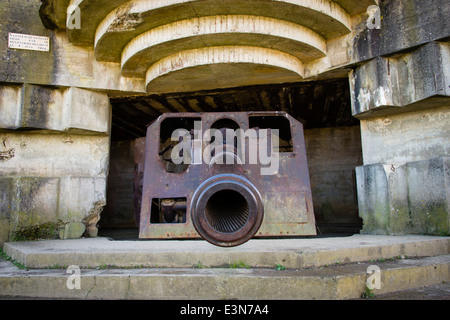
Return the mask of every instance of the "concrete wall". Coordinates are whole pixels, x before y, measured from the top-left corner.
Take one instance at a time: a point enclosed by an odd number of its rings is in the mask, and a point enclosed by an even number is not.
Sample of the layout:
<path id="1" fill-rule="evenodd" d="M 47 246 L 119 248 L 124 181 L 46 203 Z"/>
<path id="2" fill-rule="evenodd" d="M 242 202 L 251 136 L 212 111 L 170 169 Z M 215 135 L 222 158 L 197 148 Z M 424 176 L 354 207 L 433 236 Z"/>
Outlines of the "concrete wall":
<path id="1" fill-rule="evenodd" d="M 356 68 L 350 75 L 352 99 L 353 103 L 352 107 L 353 115 L 359 119 L 367 119 L 387 115 L 398 114 L 442 106 L 450 105 L 450 73 L 449 69 L 450 57 L 450 47 L 449 42 L 437 42 L 433 41 L 411 51 L 388 57 L 377 57 Z"/>
<path id="2" fill-rule="evenodd" d="M 27 83 L 39 85 L 49 85 L 61 87 L 75 87 L 123 93 L 136 92 L 141 93 L 145 92 L 145 86 L 138 80 L 132 78 L 122 77 L 120 65 L 118 64 L 96 61 L 93 47 L 85 47 L 74 45 L 69 41 L 65 30 L 50 30 L 45 27 L 39 15 L 39 11 L 41 4 L 40 0 L 9 0 L 0 2 L 0 83 L 18 84 Z M 50 48 L 49 52 L 26 50 L 8 49 L 8 32 L 48 37 L 50 42 Z"/>
<path id="3" fill-rule="evenodd" d="M 0 85 L 0 174 L 0 242 L 4 241 L 46 237 L 77 238 L 84 234 L 95 236 L 97 231 L 96 225 L 101 211 L 106 202 L 106 188 L 109 165 L 109 156 L 111 108 L 107 95 L 77 88 L 58 88 L 25 84 L 21 86 Z"/>
<path id="4" fill-rule="evenodd" d="M 416 233 L 444 235 L 449 234 L 449 204 L 450 198 L 449 179 L 450 129 L 450 75 L 449 71 L 450 53 L 448 42 L 429 42 L 408 52 L 389 57 L 378 57 L 356 68 L 351 74 L 352 107 L 354 116 L 361 120 L 361 134 L 364 166 L 357 168 L 358 197 L 360 214 L 364 221 L 363 233 L 395 234 Z"/>
<path id="5" fill-rule="evenodd" d="M 370 119 L 361 121 L 364 165 L 357 168 L 358 190 L 361 216 L 364 220 L 364 227 L 363 232 L 370 233 L 393 234 L 421 233 L 442 235 L 449 233 L 449 204 L 450 199 L 449 176 L 450 135 L 450 106 Z"/>
<path id="6" fill-rule="evenodd" d="M 361 61 L 350 73 L 352 108 L 353 115 L 361 120 L 361 134 L 364 165 L 356 168 L 359 209 L 360 215 L 364 222 L 363 233 L 392 234 L 417 233 L 442 235 L 449 233 L 449 206 L 450 192 L 448 182 L 449 171 L 448 162 L 450 147 L 450 119 L 449 115 L 450 97 L 450 54 L 448 38 L 450 31 L 449 19 L 450 5 L 447 1 L 417 1 L 399 0 L 395 1 L 384 1 L 380 3 L 381 18 L 379 28 L 364 30 L 354 40 L 354 58 Z"/>
<path id="7" fill-rule="evenodd" d="M 443 107 L 381 117 L 361 121 L 361 125 L 363 149 L 363 154 L 364 164 L 372 164 L 381 163 L 390 165 L 394 167 L 409 162 L 426 160 L 434 158 L 438 156 L 450 156 L 450 106 L 443 106 Z"/>
<path id="8" fill-rule="evenodd" d="M 360 214 L 364 221 L 363 233 L 378 234 L 424 234 L 449 235 L 449 226 L 450 174 L 449 157 L 441 157 L 428 160 L 411 162 L 394 167 L 380 164 L 375 164 L 363 166 L 357 168 L 359 202 Z"/>
<path id="9" fill-rule="evenodd" d="M 108 95 L 101 90 L 122 91 L 139 91 L 132 79 L 121 79 L 119 67 L 95 62 L 92 49 L 74 46 L 67 41 L 65 32 L 46 29 L 39 16 L 40 0 L 23 1 L 13 0 L 0 2 L 0 243 L 11 240 L 57 237 L 66 238 L 76 238 L 84 235 L 96 236 L 99 216 L 106 202 L 106 189 L 109 166 L 109 153 L 111 116 L 111 108 Z M 27 34 L 50 37 L 50 52 L 12 49 L 8 47 L 8 32 Z"/>
<path id="10" fill-rule="evenodd" d="M 343 231 L 358 232 L 361 224 L 358 214 L 358 205 L 356 193 L 355 167 L 362 165 L 362 156 L 360 130 L 359 126 L 351 127 L 325 128 L 309 129 L 305 130 L 305 137 L 315 216 L 321 232 L 330 232 Z"/>
<path id="11" fill-rule="evenodd" d="M 45 0 L 41 9 L 42 19 L 50 29 L 66 29 L 67 40 L 75 45 L 94 47 L 95 60 L 107 62 L 117 67 L 121 65 L 123 80 L 131 76 L 152 93 L 185 92 L 259 84 L 268 84 L 294 82 L 307 78 L 313 79 L 328 71 L 336 72 L 336 68 L 352 61 L 353 25 L 365 20 L 367 7 L 377 4 L 379 0 L 310 0 L 306 1 L 238 0 L 217 1 L 213 0 L 191 1 L 137 1 L 123 0 L 97 1 L 73 1 L 69 12 L 77 12 L 72 17 L 76 20 L 79 16 L 80 28 L 65 25 L 64 12 L 69 4 L 67 0 Z"/>

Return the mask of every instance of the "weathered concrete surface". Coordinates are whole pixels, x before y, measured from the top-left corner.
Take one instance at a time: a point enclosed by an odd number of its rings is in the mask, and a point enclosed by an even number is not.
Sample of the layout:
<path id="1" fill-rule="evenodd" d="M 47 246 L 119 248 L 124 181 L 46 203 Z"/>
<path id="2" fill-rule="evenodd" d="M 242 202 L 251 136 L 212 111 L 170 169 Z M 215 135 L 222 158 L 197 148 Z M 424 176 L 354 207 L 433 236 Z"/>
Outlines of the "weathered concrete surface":
<path id="1" fill-rule="evenodd" d="M 225 3 L 214 1 L 184 1 L 160 2 L 142 1 L 138 4 L 132 5 L 126 4 L 113 11 L 99 24 L 96 34 L 95 45 L 97 58 L 101 61 L 120 61 L 121 52 L 126 44 L 138 36 L 151 30 L 180 21 L 187 23 L 195 22 L 198 18 L 215 19 L 225 16 L 251 15 L 258 19 L 258 17 L 265 17 L 282 22 L 287 22 L 301 26 L 326 39 L 334 38 L 349 33 L 351 28 L 351 20 L 349 14 L 339 6 L 332 2 L 320 1 L 310 1 L 306 3 L 295 1 L 272 1 L 268 0 L 260 1 L 251 0 L 245 2 L 232 0 Z M 245 29 L 246 33 L 257 26 L 248 25 Z M 271 29 L 276 33 L 282 30 Z M 198 37 L 203 32 L 197 32 Z M 220 26 L 224 26 L 225 22 L 222 22 Z M 174 34 L 184 31 L 178 30 Z M 234 36 L 240 37 L 235 32 Z M 171 14 L 167 14 L 170 9 Z M 358 12 L 364 11 L 364 8 Z"/>
<path id="2" fill-rule="evenodd" d="M 64 239 L 69 238 L 79 238 L 85 233 L 80 224 L 84 224 L 84 228 L 91 227 L 95 230 L 102 208 L 106 203 L 106 178 L 68 177 L 57 178 L 41 177 L 0 177 L 0 183 L 1 187 L 0 194 L 2 213 L 0 217 L 1 223 L 1 236 L 0 240 L 2 243 L 13 239 L 22 240 L 31 240 L 41 238 L 53 238 L 59 236 Z M 89 234 L 96 235 L 94 232 Z"/>
<path id="3" fill-rule="evenodd" d="M 89 235 L 96 235 L 96 227 L 101 209 L 106 203 L 106 181 L 109 168 L 109 153 L 111 117 L 111 106 L 107 95 L 74 87 L 65 89 L 25 84 L 21 86 L 0 86 L 0 111 L 2 115 L 0 119 L 0 185 L 1 224 L 0 242 L 16 239 L 28 239 L 61 237 L 62 238 L 79 238 L 86 230 Z"/>
<path id="4" fill-rule="evenodd" d="M 7 298 L 21 297 L 93 299 L 187 299 L 194 300 L 227 299 L 270 300 L 309 299 L 358 299 L 365 290 L 369 266 L 375 265 L 380 268 L 381 288 L 373 291 L 377 295 L 442 283 L 449 280 L 449 238 L 437 237 L 392 237 L 356 236 L 348 238 L 280 240 L 270 241 L 276 248 L 269 249 L 265 240 L 252 240 L 241 248 L 228 249 L 218 248 L 201 241 L 134 242 L 133 246 L 126 242 L 111 242 L 104 239 L 92 239 L 59 241 L 60 245 L 53 241 L 8 244 L 3 247 L 9 255 L 15 254 L 16 258 L 21 258 L 12 248 L 22 246 L 22 256 L 36 254 L 53 260 L 62 269 L 34 269 L 20 270 L 7 261 L 0 261 L 0 297 Z M 84 242 L 90 252 L 91 262 L 99 256 L 96 248 L 108 248 L 109 254 L 130 254 L 139 252 L 141 246 L 157 252 L 157 256 L 168 261 L 167 257 L 184 256 L 183 250 L 190 248 L 192 258 L 200 258 L 195 252 L 207 255 L 220 251 L 222 256 L 226 255 L 223 268 L 209 268 L 207 260 L 195 262 L 183 268 L 160 268 L 166 265 L 148 268 L 139 265 L 135 268 L 121 269 L 115 267 L 80 270 L 80 289 L 69 289 L 67 284 L 74 284 L 71 274 L 55 257 L 65 251 L 66 258 L 79 256 L 81 252 L 75 252 L 71 244 Z M 299 264 L 289 267 L 287 262 L 274 260 L 266 267 L 254 263 L 253 257 L 257 255 L 263 259 L 271 249 L 286 254 L 294 248 L 307 250 L 311 256 L 324 257 L 336 250 L 350 258 L 346 261 L 341 260 L 310 259 L 318 268 L 302 268 Z M 241 260 L 247 265 L 247 269 L 232 269 L 227 265 Z M 274 270 L 276 262 L 288 268 L 283 271 Z M 423 258 L 409 258 L 406 254 L 417 254 Z M 392 255 L 404 255 L 395 259 L 387 259 Z M 76 263 L 81 261 L 67 259 L 67 263 Z M 334 246 L 327 250 L 321 246 Z M 380 259 L 366 263 L 367 259 Z M 118 248 L 127 249 L 117 253 Z M 226 258 L 238 259 L 229 262 Z M 339 255 L 331 257 L 337 259 Z"/>
<path id="5" fill-rule="evenodd" d="M 279 20 L 263 17 L 240 15 L 228 16 L 212 16 L 180 21 L 151 30 L 136 37 L 123 49 L 121 62 L 123 74 L 128 76 L 143 77 L 150 66 L 165 57 L 173 53 L 205 47 L 230 46 L 238 46 L 257 47 L 271 49 L 286 53 L 302 61 L 309 61 L 326 56 L 326 42 L 322 37 L 308 29 L 296 24 Z M 248 50 L 249 55 L 252 50 Z"/>
<path id="6" fill-rule="evenodd" d="M 351 16 L 365 11 L 369 5 L 379 4 L 377 0 L 360 1 L 356 3 L 352 0 L 337 0 L 330 2 L 309 1 L 308 5 L 318 12 L 308 12 L 306 7 L 295 7 L 296 1 L 267 1 L 263 4 L 247 1 L 250 5 L 246 6 L 241 2 L 228 1 L 229 6 L 203 1 L 189 1 L 187 5 L 182 6 L 183 3 L 175 1 L 173 3 L 153 4 L 153 7 L 143 1 L 137 6 L 119 6 L 127 1 L 125 0 L 103 1 L 93 3 L 89 1 L 76 1 L 71 3 L 67 0 L 44 0 L 40 12 L 43 20 L 48 28 L 66 28 L 66 9 L 69 4 L 76 5 L 80 10 L 80 15 L 95 10 L 97 14 L 96 19 L 87 23 L 84 30 L 72 31 L 71 37 L 74 42 L 86 43 L 92 41 L 99 21 L 111 12 L 112 17 L 105 18 L 114 21 L 113 25 L 131 29 L 142 27 L 140 21 L 148 17 L 148 10 L 153 10 L 152 16 L 158 16 L 157 20 L 162 20 L 155 9 L 164 9 L 168 6 L 174 6 L 176 10 L 184 11 L 192 16 L 191 10 L 198 13 L 206 11 L 210 14 L 220 14 L 241 13 L 251 9 L 261 15 L 266 14 L 274 15 L 278 13 L 282 18 L 288 11 L 292 15 L 291 19 L 303 20 L 310 24 L 322 14 L 322 16 L 332 18 L 339 21 L 330 21 L 338 24 L 347 14 Z M 335 33 L 341 29 L 333 24 L 334 29 L 325 25 L 323 19 L 319 24 L 310 26 L 317 28 L 328 28 Z M 110 22 L 104 29 L 113 29 Z M 167 15 L 162 15 L 163 18 L 168 19 Z M 164 20 L 160 23 L 169 23 Z M 315 19 L 310 18 L 313 14 Z M 174 15 L 179 19 L 179 15 Z"/>
<path id="7" fill-rule="evenodd" d="M 412 289 L 393 292 L 374 296 L 373 299 L 378 300 L 416 300 L 422 301 L 427 300 L 439 301 L 444 300 L 450 300 L 450 284 L 445 281 L 439 284 L 421 287 Z M 358 299 L 362 300 L 363 298 Z"/>
<path id="8" fill-rule="evenodd" d="M 137 92 L 141 93 L 145 91 L 143 82 L 121 76 L 120 64 L 100 63 L 95 60 L 94 48 L 76 46 L 69 42 L 66 32 L 61 30 L 47 30 L 39 17 L 40 0 L 23 1 L 19 0 L 1 1 L 0 8 L 0 66 L 0 82 L 15 84 L 26 83 L 40 85 L 49 85 L 65 87 L 77 87 L 89 89 L 93 88 L 103 90 L 107 90 L 119 92 Z M 8 48 L 8 32 L 50 37 L 50 52 L 43 52 L 12 49 Z M 67 7 L 63 8 L 63 3 L 53 5 L 65 11 Z M 65 17 L 65 12 L 57 15 Z M 89 17 L 85 22 L 93 19 Z"/>
<path id="9" fill-rule="evenodd" d="M 68 132 L 73 131 L 77 133 L 84 131 L 91 134 L 94 132 L 107 135 L 110 129 L 111 107 L 108 96 L 104 94 L 74 87 L 63 89 L 37 85 L 23 84 L 22 86 L 0 85 L 0 111 L 2 115 L 0 119 L 0 129 L 42 129 Z"/>
<path id="10" fill-rule="evenodd" d="M 71 0 L 66 0 L 57 2 L 50 0 L 42 0 L 41 6 L 39 9 L 39 13 L 43 23 L 47 29 L 52 29 L 59 28 L 63 29 L 66 27 L 67 19 L 67 8 L 70 4 Z"/>
<path id="11" fill-rule="evenodd" d="M 412 162 L 400 165 L 390 165 L 374 164 L 356 168 L 358 184 L 359 212 L 364 221 L 363 232 L 374 234 L 425 234 L 448 235 L 450 231 L 450 192 L 449 157 Z"/>
<path id="12" fill-rule="evenodd" d="M 425 44 L 429 42 L 448 38 L 450 30 L 450 22 L 447 18 L 450 14 L 450 3 L 446 0 L 425 1 L 417 0 L 398 0 L 396 1 L 379 1 L 380 11 L 380 23 L 379 28 L 366 28 L 366 21 L 356 27 L 356 33 L 352 39 L 352 49 L 351 53 L 353 61 L 365 61 L 380 56 L 388 56 L 408 48 L 413 48 Z"/>
<path id="13" fill-rule="evenodd" d="M 396 115 L 380 117 L 361 121 L 361 132 L 363 156 L 364 164 L 367 165 L 379 163 L 396 166 L 407 162 L 420 161 L 438 157 L 450 155 L 450 106 L 446 105 L 439 108 L 429 109 Z"/>
<path id="14" fill-rule="evenodd" d="M 219 4 L 213 1 L 174 1 L 166 2 L 117 0 L 113 1 L 91 1 L 85 0 L 72 2 L 71 13 L 84 17 L 83 28 L 67 28 L 67 36 L 71 43 L 94 46 L 96 58 L 100 61 L 121 62 L 124 74 L 140 77 L 153 62 L 168 55 L 175 55 L 187 50 L 204 48 L 210 46 L 255 46 L 275 49 L 295 55 L 290 44 L 296 41 L 296 36 L 278 34 L 288 30 L 287 26 L 267 28 L 261 23 L 227 24 L 224 16 L 236 18 L 246 16 L 252 19 L 270 19 L 279 24 L 291 24 L 308 30 L 308 35 L 304 32 L 295 32 L 295 35 L 302 35 L 300 40 L 308 44 L 314 38 L 322 38 L 326 43 L 326 52 L 320 49 L 323 45 L 317 46 L 317 40 L 312 46 L 323 52 L 325 57 L 310 56 L 299 60 L 305 64 L 304 78 L 322 76 L 330 71 L 382 56 L 391 55 L 405 49 L 423 45 L 429 42 L 447 38 L 450 27 L 445 18 L 450 9 L 450 5 L 445 0 L 433 1 L 432 5 L 419 1 L 400 0 L 395 3 L 370 0 L 357 2 L 351 1 L 263 1 L 229 1 Z M 179 70 L 173 73 L 173 82 L 177 89 L 186 91 L 211 88 L 205 85 L 222 74 L 219 69 L 213 78 L 202 70 L 204 63 L 197 66 L 194 59 L 183 57 L 190 60 L 189 71 L 182 75 Z M 41 11 L 42 18 L 51 27 L 63 28 L 64 7 L 68 5 L 66 0 L 44 1 Z M 193 87 L 179 88 L 179 79 L 189 77 L 193 70 L 201 75 Z M 252 79 L 252 83 L 267 83 L 264 78 L 258 79 L 261 74 L 249 68 L 247 78 Z M 274 72 L 271 76 L 275 83 L 293 81 L 288 71 L 285 77 Z M 226 73 L 232 86 L 243 85 L 238 81 L 230 81 L 235 77 L 232 63 Z M 170 86 L 161 86 L 158 82 L 154 89 L 146 88 L 152 92 L 170 92 Z M 164 82 L 172 81 L 172 72 L 162 75 Z M 195 25 L 189 35 L 189 28 L 179 28 L 178 24 Z M 379 13 L 377 21 L 372 22 L 374 10 Z M 370 5 L 379 5 L 379 9 L 367 10 Z M 152 41 L 144 40 L 151 35 Z M 305 52 L 304 47 L 296 53 Z M 207 38 L 211 33 L 216 36 Z M 160 57 L 151 53 L 157 52 Z"/>
<path id="15" fill-rule="evenodd" d="M 21 271 L 7 266 L 0 275 L 1 298 L 26 298 L 24 297 L 63 299 L 91 299 L 184 300 L 339 300 L 359 298 L 365 290 L 367 276 L 366 272 L 371 263 L 361 263 L 356 265 L 336 266 L 320 269 L 276 271 L 272 269 L 116 269 L 104 270 L 80 270 L 80 289 L 68 289 L 69 274 L 64 270 L 35 270 Z M 380 263 L 382 289 L 375 290 L 375 294 L 383 294 L 438 284 L 449 280 L 448 270 L 450 263 L 449 255 L 418 260 L 401 260 L 391 263 Z"/>
<path id="16" fill-rule="evenodd" d="M 60 134 L 28 133 L 18 131 L 17 133 L 8 132 L 0 133 L 2 144 L 0 148 L 4 149 L 3 141 L 7 147 L 15 149 L 14 157 L 1 162 L 0 171 L 0 176 L 5 177 L 15 177 L 19 176 L 28 177 L 50 177 L 54 178 L 73 177 L 101 177 L 105 178 L 108 170 L 109 140 L 108 136 Z"/>
<path id="17" fill-rule="evenodd" d="M 172 54 L 158 61 L 149 68 L 146 73 L 146 83 L 148 90 L 155 93 L 191 91 L 201 89 L 227 88 L 237 86 L 274 83 L 295 82 L 303 79 L 303 63 L 294 57 L 281 51 L 257 47 L 241 46 L 217 46 L 183 51 Z"/>
<path id="18" fill-rule="evenodd" d="M 350 74 L 350 78 L 352 102 L 352 111 L 354 116 L 360 119 L 365 119 L 426 109 L 450 104 L 450 74 L 449 70 L 450 56 L 449 42 L 431 42 L 411 52 L 390 57 L 378 57 L 362 65 Z"/>
<path id="19" fill-rule="evenodd" d="M 450 193 L 448 181 L 448 159 L 450 152 L 450 107 L 450 75 L 449 71 L 450 52 L 448 42 L 430 42 L 407 53 L 403 53 L 388 57 L 378 57 L 358 67 L 350 75 L 351 94 L 353 115 L 361 120 L 361 134 L 364 166 L 357 168 L 358 199 L 360 215 L 364 221 L 364 232 L 380 234 L 400 234 L 411 233 L 434 234 L 449 234 L 449 205 Z"/>
<path id="20" fill-rule="evenodd" d="M 442 107 L 370 119 L 361 121 L 361 130 L 364 166 L 356 168 L 358 192 L 359 212 L 364 221 L 363 231 L 367 233 L 388 234 L 422 233 L 427 234 L 449 234 L 450 195 L 448 158 L 450 153 L 450 118 L 449 107 Z"/>
<path id="21" fill-rule="evenodd" d="M 24 1 L 12 0 L 1 4 L 0 11 L 2 18 L 2 65 L 6 66 L 0 72 L 0 81 L 15 83 L 29 83 L 92 88 L 129 94 L 130 92 L 141 93 L 146 90 L 146 85 L 142 78 L 123 77 L 133 69 L 145 74 L 148 54 L 139 55 L 137 65 L 121 70 L 120 63 L 125 64 L 127 60 L 121 61 L 125 46 L 147 32 L 152 32 L 163 25 L 178 23 L 183 20 L 190 23 L 199 19 L 207 20 L 205 33 L 201 27 L 189 39 L 201 39 L 199 45 L 190 44 L 186 37 L 170 50 L 157 50 L 158 53 L 168 51 L 163 55 L 173 55 L 194 47 L 245 45 L 276 49 L 294 56 L 305 53 L 304 46 L 294 54 L 289 43 L 302 41 L 311 45 L 327 56 L 310 55 L 299 60 L 305 67 L 304 77 L 308 79 L 324 76 L 329 72 L 331 76 L 346 77 L 346 68 L 357 63 L 448 37 L 449 26 L 446 17 L 450 7 L 445 0 L 434 1 L 430 6 L 420 1 L 401 0 L 398 5 L 372 0 L 356 1 L 325 1 L 321 0 L 295 1 L 262 1 L 235 1 L 219 4 L 213 1 L 172 1 L 168 2 L 115 0 L 111 1 L 87 1 L 47 0 L 42 3 L 37 0 Z M 7 49 L 7 31 L 49 36 L 51 41 L 51 49 L 49 53 Z M 237 24 L 218 24 L 212 22 L 220 16 L 249 17 L 253 19 L 271 19 L 278 24 L 292 24 L 304 29 L 308 32 L 287 32 L 289 28 L 272 27 L 268 28 L 261 24 L 243 23 L 240 28 Z M 380 28 L 368 28 L 368 22 L 372 18 L 367 12 L 368 6 L 380 4 Z M 248 70 L 249 84 L 269 82 L 262 72 L 256 72 L 253 68 Z M 204 39 L 215 26 L 228 26 L 210 43 Z M 293 81 L 288 69 L 284 78 L 282 73 L 274 73 L 270 75 L 274 82 Z M 243 85 L 238 81 L 231 81 L 236 68 L 230 63 L 230 70 L 224 74 L 230 77 L 227 86 Z M 173 32 L 166 28 L 164 37 L 173 41 L 181 29 Z M 208 85 L 211 78 L 206 74 L 201 82 L 187 90 L 199 90 L 198 84 Z M 69 26 L 65 31 L 66 9 L 70 3 Z M 258 41 L 240 41 L 244 35 L 257 37 Z M 71 26 L 72 20 L 79 18 L 82 28 Z M 174 84 L 180 79 L 179 72 L 174 72 Z M 155 93 L 168 88 L 157 86 Z M 168 81 L 172 73 L 164 75 L 164 81 Z M 224 43 L 217 43 L 222 35 Z M 138 46 L 139 51 L 147 46 Z M 215 75 L 222 75 L 219 69 Z M 295 38 L 301 34 L 301 39 Z M 46 29 L 45 25 L 53 30 Z"/>
<path id="22" fill-rule="evenodd" d="M 243 245 L 235 248 L 220 248 L 201 240 L 171 241 L 110 241 L 106 238 L 101 238 L 70 240 L 53 240 L 26 242 L 12 242 L 4 244 L 4 251 L 12 258 L 31 268 L 43 268 L 55 265 L 77 265 L 81 267 L 95 267 L 106 265 L 121 267 L 151 267 L 190 268 L 200 264 L 205 267 L 227 267 L 231 263 L 242 261 L 253 267 L 272 268 L 276 264 L 280 264 L 290 269 L 316 267 L 338 263 L 353 263 L 363 261 L 392 258 L 400 256 L 416 256 L 420 257 L 442 255 L 448 254 L 450 238 L 446 237 L 418 236 L 391 236 L 355 235 L 350 237 L 287 239 L 270 240 L 254 239 Z"/>
<path id="23" fill-rule="evenodd" d="M 303 71 L 299 73 L 298 65 L 306 64 L 305 74 L 309 79 L 330 71 L 336 76 L 345 76 L 347 71 L 334 73 L 337 67 L 353 63 L 351 53 L 356 26 L 368 19 L 366 12 L 368 6 L 378 4 L 376 0 L 366 0 L 358 2 L 321 0 L 295 1 L 252 0 L 244 2 L 235 0 L 222 2 L 208 0 L 198 1 L 172 1 L 168 2 L 115 0 L 111 1 L 82 1 L 50 0 L 44 2 L 39 13 L 45 25 L 52 29 L 66 29 L 67 39 L 71 44 L 95 47 L 95 59 L 89 55 L 85 60 L 94 68 L 99 65 L 108 66 L 97 61 L 115 62 L 109 64 L 111 76 L 118 80 L 116 65 L 121 62 L 122 70 L 120 82 L 107 83 L 105 89 L 115 90 L 139 90 L 139 84 L 147 73 L 145 84 L 147 91 L 155 93 L 188 91 L 256 84 L 294 82 L 302 79 Z M 220 59 L 227 47 L 244 47 L 257 49 L 247 49 L 245 57 Z M 219 56 L 207 55 L 207 61 L 185 54 L 191 50 L 207 50 L 208 46 L 218 48 Z M 273 56 L 273 51 L 277 51 L 277 58 L 272 61 L 261 60 L 259 52 L 265 50 L 265 55 Z M 297 62 L 274 67 L 274 62 L 285 59 L 287 55 Z M 64 7 L 69 5 L 68 26 L 63 26 Z M 101 78 L 91 85 L 96 87 L 105 85 Z M 170 63 L 165 65 L 160 60 L 172 56 Z M 66 49 L 57 54 L 66 57 Z M 153 77 L 148 75 L 151 68 Z M 129 77 L 136 78 L 134 83 Z"/>

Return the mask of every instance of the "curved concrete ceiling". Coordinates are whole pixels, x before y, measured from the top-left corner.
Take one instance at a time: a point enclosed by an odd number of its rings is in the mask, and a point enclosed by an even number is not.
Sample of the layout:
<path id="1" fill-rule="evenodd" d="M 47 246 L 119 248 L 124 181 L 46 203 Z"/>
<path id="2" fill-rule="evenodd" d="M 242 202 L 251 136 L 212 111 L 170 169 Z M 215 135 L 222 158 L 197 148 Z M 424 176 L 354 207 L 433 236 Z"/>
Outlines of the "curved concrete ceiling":
<path id="1" fill-rule="evenodd" d="M 66 29 L 69 40 L 76 45 L 94 46 L 97 61 L 120 63 L 123 77 L 141 78 L 149 93 L 162 93 L 182 91 L 191 91 L 247 85 L 293 82 L 303 79 L 305 64 L 317 75 L 331 68 L 328 42 L 352 33 L 352 16 L 364 12 L 369 5 L 377 4 L 377 0 L 226 0 L 47 0 L 54 3 L 54 8 L 66 8 L 68 15 L 77 14 L 81 17 L 81 28 Z M 61 21 L 54 21 L 54 25 L 61 26 Z M 62 15 L 54 13 L 55 20 Z"/>
<path id="2" fill-rule="evenodd" d="M 234 45 L 259 47 L 277 50 L 287 53 L 302 61 L 308 61 L 326 56 L 326 41 L 311 30 L 296 24 L 270 18 L 251 16 L 209 16 L 205 17 L 184 20 L 156 28 L 140 35 L 128 43 L 122 52 L 121 64 L 123 75 L 142 77 L 151 66 L 161 59 L 176 52 L 180 52 L 185 50 L 218 46 L 230 46 Z"/>
<path id="3" fill-rule="evenodd" d="M 280 51 L 258 47 L 238 46 L 220 46 L 216 47 L 209 47 L 178 52 L 162 59 L 151 66 L 146 73 L 146 83 L 148 91 L 157 93 L 190 91 L 194 88 L 210 89 L 259 84 L 294 82 L 300 81 L 303 77 L 303 65 L 301 61 L 290 55 Z"/>
<path id="4" fill-rule="evenodd" d="M 118 61 L 121 50 L 120 43 L 127 43 L 140 34 L 155 28 L 178 21 L 202 17 L 225 15 L 252 15 L 256 17 L 267 17 L 294 23 L 305 27 L 326 38 L 333 38 L 350 32 L 351 27 L 350 16 L 339 6 L 328 0 L 291 0 L 287 1 L 259 0 L 230 0 L 226 1 L 208 0 L 188 0 L 149 1 L 135 0 L 126 3 L 110 13 L 100 24 L 96 30 L 95 41 L 96 54 L 97 58 L 107 61 Z"/>

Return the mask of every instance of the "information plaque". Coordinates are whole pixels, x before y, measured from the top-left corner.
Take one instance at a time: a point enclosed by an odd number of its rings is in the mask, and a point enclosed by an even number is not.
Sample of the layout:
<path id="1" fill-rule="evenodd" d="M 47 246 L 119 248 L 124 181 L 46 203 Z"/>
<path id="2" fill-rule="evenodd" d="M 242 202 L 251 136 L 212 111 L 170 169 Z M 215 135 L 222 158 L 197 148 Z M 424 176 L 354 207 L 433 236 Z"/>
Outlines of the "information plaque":
<path id="1" fill-rule="evenodd" d="M 50 41 L 49 37 L 32 35 L 26 34 L 12 33 L 8 33 L 8 47 L 12 49 L 19 49 L 36 51 L 40 51 L 49 52 L 50 46 Z"/>

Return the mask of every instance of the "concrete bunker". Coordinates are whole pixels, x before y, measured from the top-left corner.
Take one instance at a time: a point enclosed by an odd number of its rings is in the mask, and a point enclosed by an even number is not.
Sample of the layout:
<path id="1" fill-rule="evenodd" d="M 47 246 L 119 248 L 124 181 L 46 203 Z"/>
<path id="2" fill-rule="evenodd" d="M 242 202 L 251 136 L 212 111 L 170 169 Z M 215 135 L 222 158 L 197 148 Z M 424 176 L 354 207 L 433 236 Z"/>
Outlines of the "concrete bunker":
<path id="1" fill-rule="evenodd" d="M 80 1 L 56 0 L 11 0 L 0 3 L 5 25 L 1 30 L 0 81 L 0 242 L 11 241 L 22 231 L 42 227 L 64 238 L 77 238 L 83 235 L 96 236 L 98 222 L 101 232 L 113 227 L 135 227 L 134 207 L 140 207 L 139 182 L 132 178 L 142 172 L 135 159 L 142 156 L 141 140 L 148 124 L 162 114 L 184 112 L 284 111 L 303 123 L 317 225 L 321 232 L 341 230 L 374 234 L 423 234 L 446 235 L 449 230 L 449 81 L 448 64 L 450 60 L 448 19 L 442 18 L 450 12 L 449 2 L 444 0 L 429 2 L 414 1 L 340 0 L 284 1 L 267 0 L 231 1 L 199 0 L 162 2 L 150 0 Z M 50 44 L 43 52 L 34 45 L 21 49 L 8 43 L 12 32 L 24 40 L 37 36 Z"/>

